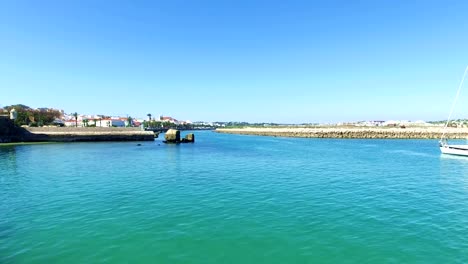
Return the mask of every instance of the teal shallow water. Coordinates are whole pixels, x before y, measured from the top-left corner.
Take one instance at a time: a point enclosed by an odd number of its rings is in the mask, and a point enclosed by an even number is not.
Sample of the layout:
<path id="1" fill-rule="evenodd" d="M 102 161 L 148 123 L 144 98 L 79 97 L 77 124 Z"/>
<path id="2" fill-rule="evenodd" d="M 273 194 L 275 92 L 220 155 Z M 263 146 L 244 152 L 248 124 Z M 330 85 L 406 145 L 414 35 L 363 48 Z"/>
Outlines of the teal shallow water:
<path id="1" fill-rule="evenodd" d="M 0 263 L 318 263 L 468 263 L 468 158 L 440 156 L 436 140 L 362 140 L 306 139 L 242 136 L 197 132 L 196 144 L 165 145 L 158 141 L 138 147 L 135 143 L 81 143 L 0 147 Z"/>

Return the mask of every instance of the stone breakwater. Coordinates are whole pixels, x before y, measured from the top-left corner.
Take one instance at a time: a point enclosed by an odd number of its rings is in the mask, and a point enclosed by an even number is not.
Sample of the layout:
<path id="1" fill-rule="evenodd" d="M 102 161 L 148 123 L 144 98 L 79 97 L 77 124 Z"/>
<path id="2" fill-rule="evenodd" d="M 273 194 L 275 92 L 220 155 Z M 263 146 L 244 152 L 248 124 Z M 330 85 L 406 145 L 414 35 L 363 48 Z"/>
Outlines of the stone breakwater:
<path id="1" fill-rule="evenodd" d="M 55 127 L 39 127 L 37 128 L 29 127 L 27 128 L 17 128 L 8 133 L 0 133 L 0 143 L 19 142 L 67 142 L 90 141 L 154 141 L 154 132 L 150 131 L 142 131 L 138 128 L 102 128 L 98 127 L 94 128 Z"/>
<path id="2" fill-rule="evenodd" d="M 288 128 L 256 128 L 247 127 L 243 128 L 236 128 L 216 129 L 216 132 L 220 133 L 237 134 L 249 135 L 268 136 L 291 137 L 310 138 L 342 138 L 381 139 L 390 138 L 397 139 L 440 139 L 442 135 L 443 129 L 442 127 L 421 127 L 399 128 L 374 127 L 370 128 L 350 127 L 334 127 L 296 128 L 292 127 Z M 446 128 L 446 137 L 450 139 L 464 139 L 468 138 L 468 128 Z"/>

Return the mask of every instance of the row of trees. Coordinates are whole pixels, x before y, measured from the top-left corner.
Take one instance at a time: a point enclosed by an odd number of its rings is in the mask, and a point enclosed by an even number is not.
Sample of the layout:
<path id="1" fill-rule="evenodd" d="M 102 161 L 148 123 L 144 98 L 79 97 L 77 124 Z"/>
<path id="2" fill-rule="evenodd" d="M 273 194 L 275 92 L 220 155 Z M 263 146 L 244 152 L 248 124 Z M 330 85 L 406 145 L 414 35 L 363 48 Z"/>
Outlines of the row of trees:
<path id="1" fill-rule="evenodd" d="M 147 114 L 148 118 L 148 121 L 144 121 L 143 123 L 143 127 L 145 128 L 160 129 L 164 129 L 173 128 L 177 127 L 173 123 L 166 121 L 161 121 L 153 119 L 151 113 L 149 113 Z"/>
<path id="2" fill-rule="evenodd" d="M 17 117 L 14 123 L 18 126 L 25 125 L 34 126 L 55 125 L 56 119 L 60 118 L 62 114 L 61 112 L 56 110 L 45 108 L 33 109 L 28 106 L 20 104 L 16 104 L 18 105 L 14 105 L 3 107 L 4 111 L 9 112 L 14 108 L 17 112 Z"/>
<path id="3" fill-rule="evenodd" d="M 160 121 L 153 120 L 149 121 L 144 121 L 143 124 L 144 128 L 165 128 L 163 129 L 170 128 L 175 128 L 175 124 L 170 122 L 164 121 Z"/>

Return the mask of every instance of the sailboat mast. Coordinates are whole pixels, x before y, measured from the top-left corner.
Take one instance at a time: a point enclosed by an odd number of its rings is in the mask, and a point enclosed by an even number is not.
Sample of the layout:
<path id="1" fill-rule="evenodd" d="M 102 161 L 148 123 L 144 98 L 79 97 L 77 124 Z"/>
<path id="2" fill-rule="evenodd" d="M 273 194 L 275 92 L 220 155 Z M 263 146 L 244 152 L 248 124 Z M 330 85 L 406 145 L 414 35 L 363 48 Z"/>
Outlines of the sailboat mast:
<path id="1" fill-rule="evenodd" d="M 445 124 L 441 138 L 441 142 L 442 141 L 445 135 L 446 129 L 448 125 L 454 110 L 454 108 L 458 99 L 460 92 L 464 82 L 466 76 L 468 71 L 468 65 L 465 70 L 464 74 L 460 83 L 457 91 L 456 96 L 452 104 L 452 106 L 448 117 L 447 120 L 446 124 Z"/>

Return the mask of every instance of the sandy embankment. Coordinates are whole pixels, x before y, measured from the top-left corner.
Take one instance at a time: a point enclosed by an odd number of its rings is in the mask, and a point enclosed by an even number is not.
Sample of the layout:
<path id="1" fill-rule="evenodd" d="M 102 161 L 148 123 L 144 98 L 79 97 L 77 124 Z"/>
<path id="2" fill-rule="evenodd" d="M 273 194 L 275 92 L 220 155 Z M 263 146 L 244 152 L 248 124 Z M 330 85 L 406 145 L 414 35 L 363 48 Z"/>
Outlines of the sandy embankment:
<path id="1" fill-rule="evenodd" d="M 419 139 L 439 139 L 442 135 L 443 127 L 437 127 L 409 127 L 405 128 L 371 127 L 317 127 L 303 128 L 293 127 L 271 128 L 255 128 L 251 127 L 239 128 L 232 128 L 216 129 L 217 133 L 240 134 L 248 135 L 271 136 L 291 137 L 312 138 L 374 138 Z M 446 128 L 446 137 L 452 139 L 464 139 L 468 138 L 468 128 Z"/>

